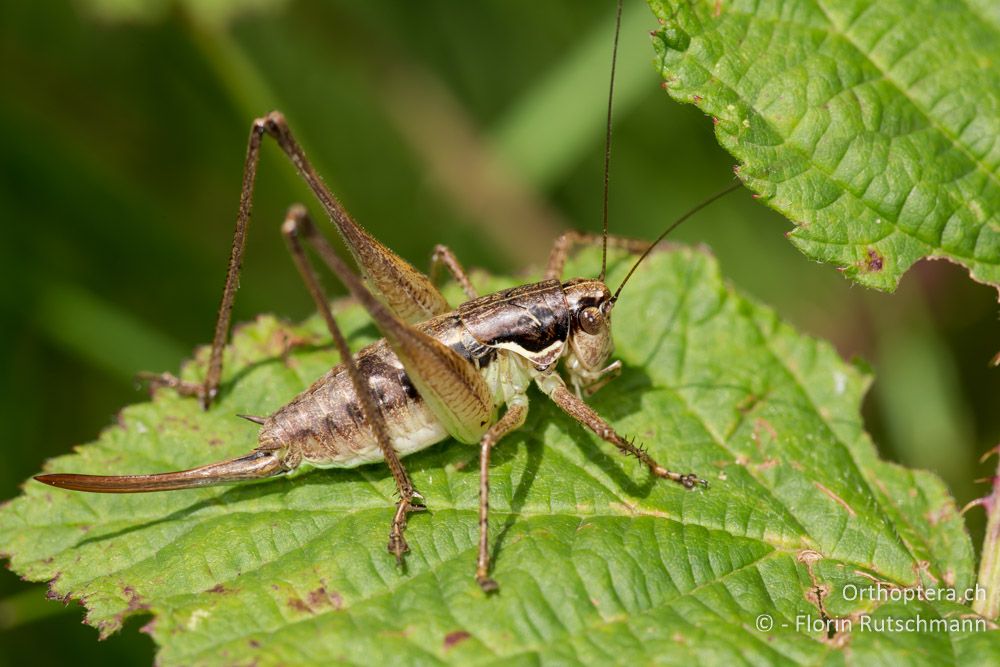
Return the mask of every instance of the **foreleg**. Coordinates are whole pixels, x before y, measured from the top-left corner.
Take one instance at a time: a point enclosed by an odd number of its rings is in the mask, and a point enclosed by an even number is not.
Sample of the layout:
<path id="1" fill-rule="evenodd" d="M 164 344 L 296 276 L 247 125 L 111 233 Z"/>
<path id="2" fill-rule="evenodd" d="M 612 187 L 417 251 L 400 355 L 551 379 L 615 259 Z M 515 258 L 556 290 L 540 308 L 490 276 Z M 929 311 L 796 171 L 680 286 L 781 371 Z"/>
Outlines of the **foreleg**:
<path id="1" fill-rule="evenodd" d="M 556 405 L 572 418 L 592 431 L 599 437 L 615 446 L 624 454 L 634 456 L 649 468 L 653 475 L 676 482 L 689 489 L 699 486 L 707 487 L 709 483 L 691 473 L 681 474 L 667 469 L 652 458 L 646 451 L 620 435 L 601 417 L 581 399 L 572 392 L 557 378 L 551 376 L 538 385 L 551 398 Z"/>

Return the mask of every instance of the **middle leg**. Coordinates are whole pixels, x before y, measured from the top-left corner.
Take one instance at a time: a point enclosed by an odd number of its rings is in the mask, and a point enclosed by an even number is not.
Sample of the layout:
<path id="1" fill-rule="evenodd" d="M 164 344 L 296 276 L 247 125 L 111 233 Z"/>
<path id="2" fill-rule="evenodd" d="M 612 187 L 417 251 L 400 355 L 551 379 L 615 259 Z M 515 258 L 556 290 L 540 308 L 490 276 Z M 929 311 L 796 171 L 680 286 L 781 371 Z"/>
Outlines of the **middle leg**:
<path id="1" fill-rule="evenodd" d="M 450 248 L 438 243 L 433 251 L 429 276 L 431 283 L 435 285 L 441 265 L 447 268 L 455 280 L 459 283 L 468 299 L 476 299 L 479 295 L 469 279 L 464 269 Z"/>
<path id="2" fill-rule="evenodd" d="M 488 430 L 481 439 L 480 468 L 480 497 L 479 518 L 480 534 L 476 574 L 476 579 L 483 591 L 488 593 L 498 590 L 498 584 L 489 577 L 488 527 L 489 501 L 489 460 L 492 447 L 505 435 L 523 425 L 526 419 L 528 408 L 527 396 L 517 396 L 508 403 L 508 407 L 503 417 Z"/>
<path id="3" fill-rule="evenodd" d="M 578 245 L 601 245 L 603 239 L 602 235 L 578 232 L 570 230 L 560 235 L 554 243 L 550 253 L 546 271 L 544 275 L 544 279 L 561 279 L 565 263 L 572 248 Z M 607 239 L 609 247 L 618 248 L 637 254 L 644 252 L 649 248 L 651 242 L 615 235 L 609 235 Z"/>

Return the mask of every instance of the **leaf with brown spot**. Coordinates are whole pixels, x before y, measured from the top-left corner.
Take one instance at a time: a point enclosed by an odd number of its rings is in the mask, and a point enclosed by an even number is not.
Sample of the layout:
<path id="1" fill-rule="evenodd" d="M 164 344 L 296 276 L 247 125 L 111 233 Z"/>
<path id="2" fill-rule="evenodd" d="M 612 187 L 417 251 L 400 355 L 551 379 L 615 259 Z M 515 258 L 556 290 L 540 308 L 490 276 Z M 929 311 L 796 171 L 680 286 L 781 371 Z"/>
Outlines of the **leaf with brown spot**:
<path id="1" fill-rule="evenodd" d="M 460 643 L 471 637 L 469 632 L 462 630 L 457 630 L 447 634 L 444 639 L 444 646 L 445 650 L 449 650 Z"/>
<path id="2" fill-rule="evenodd" d="M 923 257 L 943 258 L 966 267 L 974 280 L 1000 288 L 1000 74 L 1000 24 L 994 2 L 953 2 L 946 0 L 776 0 L 764 3 L 747 0 L 647 0 L 662 24 L 652 37 L 667 94 L 710 115 L 718 142 L 740 161 L 735 173 L 761 200 L 796 224 L 788 237 L 807 257 L 839 266 L 848 278 L 869 287 L 892 292 L 906 270 Z"/>

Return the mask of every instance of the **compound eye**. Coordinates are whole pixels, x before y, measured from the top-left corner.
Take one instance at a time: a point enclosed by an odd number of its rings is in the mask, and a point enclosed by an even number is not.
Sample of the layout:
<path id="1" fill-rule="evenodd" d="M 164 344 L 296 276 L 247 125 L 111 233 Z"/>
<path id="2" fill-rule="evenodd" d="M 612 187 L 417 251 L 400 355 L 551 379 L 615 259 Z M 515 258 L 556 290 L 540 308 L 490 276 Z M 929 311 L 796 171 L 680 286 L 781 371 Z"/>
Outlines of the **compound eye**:
<path id="1" fill-rule="evenodd" d="M 579 313 L 578 318 L 579 326 L 587 333 L 593 335 L 599 334 L 605 325 L 605 319 L 599 308 L 592 306 L 584 309 Z"/>

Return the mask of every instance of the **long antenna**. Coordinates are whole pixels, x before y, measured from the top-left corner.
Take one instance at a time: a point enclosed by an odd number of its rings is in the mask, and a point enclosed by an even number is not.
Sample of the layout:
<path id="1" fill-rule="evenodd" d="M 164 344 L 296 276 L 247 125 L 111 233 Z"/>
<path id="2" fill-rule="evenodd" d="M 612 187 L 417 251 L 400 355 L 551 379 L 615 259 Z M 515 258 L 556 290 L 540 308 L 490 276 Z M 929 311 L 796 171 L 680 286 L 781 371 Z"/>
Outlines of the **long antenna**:
<path id="1" fill-rule="evenodd" d="M 613 305 L 617 300 L 623 288 L 640 264 L 667 235 L 688 219 L 701 210 L 717 200 L 743 186 L 743 182 L 738 182 L 711 196 L 686 212 L 676 220 L 662 233 L 652 242 L 633 265 L 614 294 L 610 303 Z"/>
<path id="2" fill-rule="evenodd" d="M 609 188 L 609 174 L 611 151 L 612 127 L 612 117 L 614 90 L 615 73 L 623 4 L 623 0 L 617 0 L 616 21 L 614 37 L 607 111 L 604 165 L 602 230 L 602 266 L 599 281 L 604 282 L 606 275 L 608 228 Z"/>

